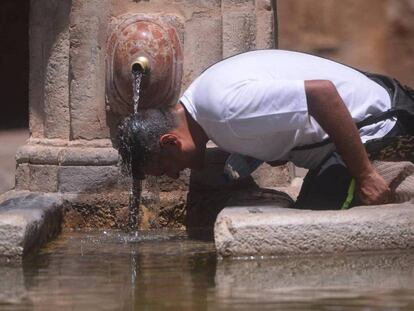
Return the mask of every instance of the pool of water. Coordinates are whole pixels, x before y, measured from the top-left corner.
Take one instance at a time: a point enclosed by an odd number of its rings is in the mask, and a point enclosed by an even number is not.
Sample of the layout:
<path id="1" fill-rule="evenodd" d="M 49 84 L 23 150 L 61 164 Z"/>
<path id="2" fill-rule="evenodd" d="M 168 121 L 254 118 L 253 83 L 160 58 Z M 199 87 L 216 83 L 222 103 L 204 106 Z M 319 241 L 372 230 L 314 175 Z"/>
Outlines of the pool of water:
<path id="1" fill-rule="evenodd" d="M 83 232 L 65 232 L 55 241 L 49 244 L 36 255 L 26 259 L 23 265 L 9 266 L 0 266 L 0 310 L 299 310 L 414 310 L 414 252 L 399 252 L 291 258 L 241 258 L 237 260 L 217 260 L 213 243 L 190 240 L 181 232 L 162 231 L 158 232 L 141 232 L 136 236 L 116 231 Z"/>

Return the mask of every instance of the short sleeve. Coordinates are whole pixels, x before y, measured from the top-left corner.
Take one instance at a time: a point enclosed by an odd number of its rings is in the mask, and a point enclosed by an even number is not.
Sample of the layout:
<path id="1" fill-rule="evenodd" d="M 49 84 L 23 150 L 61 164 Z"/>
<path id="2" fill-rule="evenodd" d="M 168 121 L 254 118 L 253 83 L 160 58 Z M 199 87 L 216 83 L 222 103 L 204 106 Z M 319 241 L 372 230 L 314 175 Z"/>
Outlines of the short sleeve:
<path id="1" fill-rule="evenodd" d="M 256 137 L 266 135 L 273 135 L 278 132 L 292 131 L 304 128 L 309 125 L 309 119 L 304 80 L 267 80 L 265 81 L 248 81 L 236 89 L 231 91 L 231 95 L 227 96 L 225 104 L 227 108 L 226 121 L 229 127 L 237 137 Z"/>

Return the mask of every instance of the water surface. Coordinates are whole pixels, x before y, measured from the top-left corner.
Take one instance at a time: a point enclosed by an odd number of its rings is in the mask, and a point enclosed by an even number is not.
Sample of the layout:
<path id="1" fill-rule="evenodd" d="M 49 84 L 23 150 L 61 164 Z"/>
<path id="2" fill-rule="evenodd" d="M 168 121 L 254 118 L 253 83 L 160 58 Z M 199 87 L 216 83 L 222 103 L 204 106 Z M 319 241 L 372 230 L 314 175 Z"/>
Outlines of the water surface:
<path id="1" fill-rule="evenodd" d="M 213 243 L 190 240 L 181 232 L 162 231 L 149 233 L 141 232 L 136 236 L 116 231 L 82 232 L 66 232 L 34 256 L 26 259 L 23 266 L 0 266 L 0 310 L 299 310 L 414 310 L 414 252 L 398 252 L 348 255 L 344 256 L 320 256 L 296 258 L 283 258 L 224 260 L 217 260 Z"/>

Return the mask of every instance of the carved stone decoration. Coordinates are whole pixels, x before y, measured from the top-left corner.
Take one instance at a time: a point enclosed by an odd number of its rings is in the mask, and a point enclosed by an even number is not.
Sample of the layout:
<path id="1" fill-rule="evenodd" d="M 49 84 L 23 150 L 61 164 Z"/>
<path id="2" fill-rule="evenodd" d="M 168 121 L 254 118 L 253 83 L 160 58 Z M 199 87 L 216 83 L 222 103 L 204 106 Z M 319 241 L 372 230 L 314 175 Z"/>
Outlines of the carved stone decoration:
<path id="1" fill-rule="evenodd" d="M 114 19 L 112 23 L 112 32 L 108 40 L 107 55 L 107 66 L 106 89 L 110 110 L 125 116 L 133 111 L 132 88 L 132 79 L 131 64 L 139 57 L 146 57 L 149 61 L 150 71 L 144 75 L 141 87 L 141 95 L 139 107 L 143 108 L 165 106 L 172 104 L 177 99 L 180 89 L 182 73 L 182 51 L 178 33 L 179 23 L 177 16 L 167 15 L 135 14 L 127 14 Z"/>

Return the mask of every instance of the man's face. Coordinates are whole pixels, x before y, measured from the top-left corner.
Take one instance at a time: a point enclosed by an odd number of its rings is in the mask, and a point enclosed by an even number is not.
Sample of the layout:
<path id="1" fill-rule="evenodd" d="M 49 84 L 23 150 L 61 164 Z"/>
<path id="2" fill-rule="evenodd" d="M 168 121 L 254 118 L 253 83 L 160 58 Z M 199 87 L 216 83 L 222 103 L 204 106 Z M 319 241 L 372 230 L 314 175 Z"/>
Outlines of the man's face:
<path id="1" fill-rule="evenodd" d="M 160 152 L 154 155 L 153 158 L 147 166 L 146 165 L 145 173 L 149 175 L 157 176 L 166 175 L 172 178 L 177 179 L 181 170 L 185 168 L 189 167 L 189 165 L 186 161 L 185 152 L 183 149 L 183 143 L 176 135 L 172 134 L 166 134 L 161 137 L 159 142 L 160 144 Z"/>
<path id="2" fill-rule="evenodd" d="M 202 166 L 204 162 L 204 152 L 200 152 L 192 143 L 179 138 L 175 135 L 171 134 L 165 134 L 160 140 L 160 151 L 158 154 L 154 155 L 152 159 L 145 169 L 145 174 L 156 176 L 166 175 L 177 180 L 181 171 L 186 168 L 198 168 Z"/>
<path id="3" fill-rule="evenodd" d="M 176 161 L 171 157 L 170 157 L 164 152 L 160 152 L 159 154 L 155 155 L 148 165 L 146 166 L 145 171 L 145 175 L 159 176 L 166 175 L 171 178 L 175 179 L 179 178 L 180 171 L 184 169 L 180 163 L 180 161 Z"/>

